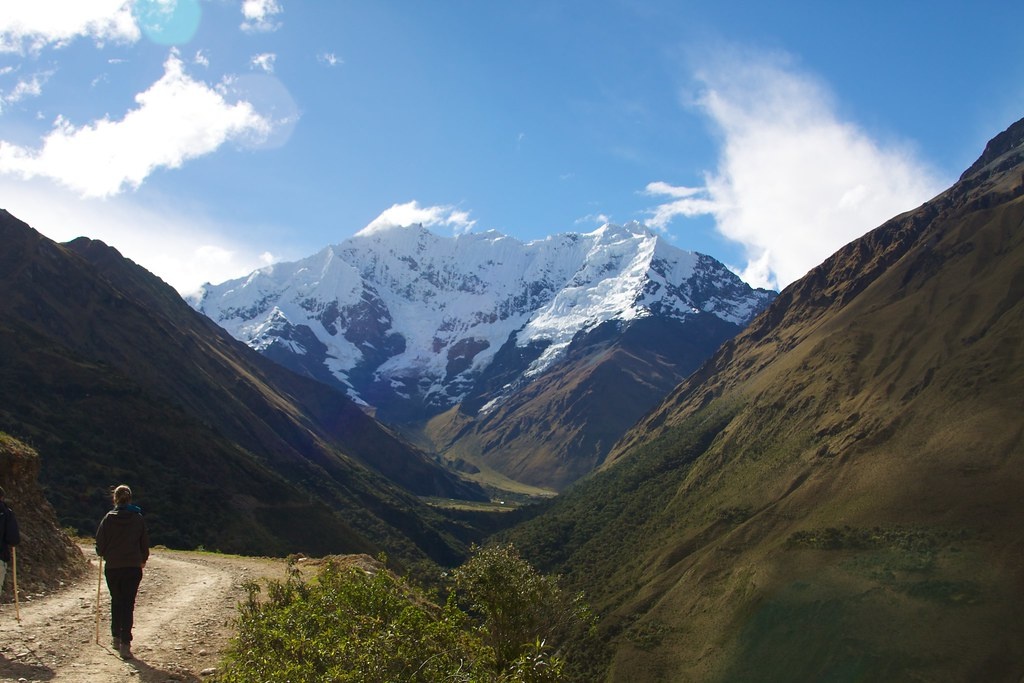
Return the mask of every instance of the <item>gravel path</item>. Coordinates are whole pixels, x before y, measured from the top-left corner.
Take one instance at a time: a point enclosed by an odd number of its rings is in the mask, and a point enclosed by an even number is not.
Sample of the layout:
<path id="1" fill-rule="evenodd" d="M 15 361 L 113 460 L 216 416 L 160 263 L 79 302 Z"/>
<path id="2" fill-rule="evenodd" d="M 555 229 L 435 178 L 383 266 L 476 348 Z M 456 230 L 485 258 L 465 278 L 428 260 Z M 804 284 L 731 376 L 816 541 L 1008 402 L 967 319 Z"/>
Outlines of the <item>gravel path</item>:
<path id="1" fill-rule="evenodd" d="M 82 548 L 91 559 L 92 571 L 83 579 L 50 595 L 21 596 L 21 622 L 16 621 L 14 604 L 3 605 L 0 615 L 0 681 L 52 681 L 72 683 L 132 683 L 199 682 L 213 672 L 232 633 L 237 603 L 244 598 L 243 581 L 268 577 L 283 578 L 286 570 L 285 561 L 155 549 L 145 569 L 136 607 L 133 649 L 135 659 L 123 662 L 109 643 L 109 596 L 104 582 L 100 591 L 100 644 L 96 644 L 96 610 L 98 565 L 90 545 Z"/>

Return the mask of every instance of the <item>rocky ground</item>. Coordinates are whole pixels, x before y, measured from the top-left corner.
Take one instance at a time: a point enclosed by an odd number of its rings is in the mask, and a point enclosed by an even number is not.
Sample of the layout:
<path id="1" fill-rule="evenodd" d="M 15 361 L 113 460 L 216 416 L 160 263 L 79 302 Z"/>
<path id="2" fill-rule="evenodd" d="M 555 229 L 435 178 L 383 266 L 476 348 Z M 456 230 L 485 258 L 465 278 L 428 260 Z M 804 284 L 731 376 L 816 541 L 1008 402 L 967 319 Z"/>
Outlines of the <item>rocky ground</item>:
<path id="1" fill-rule="evenodd" d="M 96 642 L 98 565 L 90 547 L 83 547 L 92 564 L 90 573 L 52 593 L 27 595 L 21 590 L 20 621 L 16 619 L 15 604 L 4 604 L 0 610 L 0 681 L 64 681 L 68 683 L 107 683 L 134 682 L 153 683 L 202 681 L 215 672 L 232 632 L 237 603 L 246 596 L 241 584 L 249 579 L 284 578 L 287 569 L 284 560 L 239 557 L 155 549 L 147 564 L 136 607 L 133 649 L 136 658 L 124 662 L 110 645 L 109 624 L 109 596 L 104 583 L 100 589 L 100 639 Z"/>

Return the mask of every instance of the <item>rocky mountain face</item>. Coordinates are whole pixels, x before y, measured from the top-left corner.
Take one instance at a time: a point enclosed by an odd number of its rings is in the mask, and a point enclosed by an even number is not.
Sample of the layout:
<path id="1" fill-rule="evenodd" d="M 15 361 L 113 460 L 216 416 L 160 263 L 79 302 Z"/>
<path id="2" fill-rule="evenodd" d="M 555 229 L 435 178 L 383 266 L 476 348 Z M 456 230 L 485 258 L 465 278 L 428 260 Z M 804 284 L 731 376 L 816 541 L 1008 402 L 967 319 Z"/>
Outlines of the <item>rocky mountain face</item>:
<path id="1" fill-rule="evenodd" d="M 502 391 L 502 399 L 483 410 L 478 408 L 485 397 L 468 397 L 463 403 L 429 420 L 424 431 L 432 446 L 452 461 L 495 472 L 514 481 L 540 488 L 560 491 L 600 466 L 616 441 L 718 347 L 739 331 L 739 326 L 703 312 L 681 321 L 652 315 L 628 322 L 609 321 L 575 337 L 565 355 L 529 383 L 509 375 L 515 389 Z"/>
<path id="2" fill-rule="evenodd" d="M 339 391 L 295 374 L 260 356 L 190 308 L 172 288 L 102 243 L 81 238 L 65 245 L 55 244 L 6 212 L 0 213 L 0 374 L 0 429 L 31 443 L 41 457 L 41 480 L 63 524 L 90 535 L 109 502 L 109 486 L 128 481 L 147 510 L 155 542 L 188 549 L 197 546 L 260 554 L 387 551 L 395 559 L 413 562 L 429 558 L 444 563 L 456 562 L 475 532 L 464 524 L 450 522 L 415 496 L 483 499 L 480 488 L 459 478 L 370 417 Z"/>
<path id="3" fill-rule="evenodd" d="M 622 226 L 606 225 L 590 234 L 565 234 L 525 244 L 494 232 L 443 238 L 419 226 L 370 228 L 305 260 L 267 267 L 241 279 L 205 287 L 192 304 L 239 339 L 287 367 L 344 390 L 381 418 L 406 427 L 434 420 L 420 436 L 451 459 L 466 460 L 529 483 L 558 488 L 598 465 L 618 436 L 723 341 L 736 333 L 774 297 L 774 292 L 751 289 L 715 259 L 678 249 L 636 224 Z"/>
<path id="4" fill-rule="evenodd" d="M 1024 543 L 1024 426 L 1024 119 L 993 139 L 980 159 L 947 192 L 853 241 L 787 289 L 746 330 L 724 345 L 617 444 L 601 472 L 581 482 L 514 535 L 529 557 L 587 592 L 600 611 L 608 648 L 593 680 L 952 680 L 1018 681 L 1024 665 Z"/>

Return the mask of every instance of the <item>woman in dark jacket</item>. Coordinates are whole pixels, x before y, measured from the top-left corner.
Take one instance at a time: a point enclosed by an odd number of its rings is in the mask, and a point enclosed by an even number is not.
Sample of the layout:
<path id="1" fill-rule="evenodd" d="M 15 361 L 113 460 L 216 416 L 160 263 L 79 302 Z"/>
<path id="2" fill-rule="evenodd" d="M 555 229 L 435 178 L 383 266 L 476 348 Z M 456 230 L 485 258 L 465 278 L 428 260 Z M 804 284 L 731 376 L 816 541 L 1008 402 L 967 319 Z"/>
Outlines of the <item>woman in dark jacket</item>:
<path id="1" fill-rule="evenodd" d="M 113 491 L 114 509 L 108 512 L 100 522 L 96 536 L 96 552 L 106 563 L 104 572 L 111 597 L 111 622 L 112 644 L 124 660 L 132 658 L 131 648 L 134 606 L 144 567 L 149 555 L 149 538 L 141 509 L 131 503 L 132 495 L 131 489 L 125 485 L 119 485 Z"/>

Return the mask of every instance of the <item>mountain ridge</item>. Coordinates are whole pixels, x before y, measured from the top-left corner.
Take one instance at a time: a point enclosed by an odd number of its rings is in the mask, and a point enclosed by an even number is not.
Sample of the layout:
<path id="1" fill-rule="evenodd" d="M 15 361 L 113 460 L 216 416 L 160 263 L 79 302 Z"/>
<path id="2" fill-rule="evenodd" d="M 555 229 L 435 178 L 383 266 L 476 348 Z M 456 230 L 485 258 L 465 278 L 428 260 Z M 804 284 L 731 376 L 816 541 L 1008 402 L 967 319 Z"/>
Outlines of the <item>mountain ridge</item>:
<path id="1" fill-rule="evenodd" d="M 347 391 L 370 412 L 459 467 L 466 463 L 477 471 L 466 476 L 491 484 L 492 476 L 547 490 L 560 490 L 601 464 L 616 439 L 724 340 L 733 335 L 775 296 L 775 292 L 751 289 L 721 263 L 708 256 L 678 249 L 637 223 L 620 226 L 607 224 L 587 234 L 565 233 L 525 244 L 494 231 L 441 237 L 420 226 L 372 226 L 301 261 L 271 265 L 248 276 L 206 288 L 191 303 L 248 345 L 288 368 Z M 642 328 L 651 331 L 653 339 L 643 339 Z"/>
<path id="2" fill-rule="evenodd" d="M 512 337 L 518 349 L 538 348 L 526 356 L 522 375 L 537 376 L 564 354 L 576 333 L 610 320 L 627 320 L 653 314 L 683 319 L 701 310 L 742 326 L 773 295 L 765 290 L 751 290 L 714 259 L 674 248 L 640 225 L 615 226 L 608 224 L 588 234 L 568 233 L 524 244 L 494 231 L 444 238 L 418 226 L 366 229 L 297 263 L 271 265 L 242 278 L 204 288 L 191 303 L 237 337 L 278 360 L 282 354 L 273 348 L 316 354 L 336 383 L 347 387 L 356 399 L 376 398 L 375 408 L 387 410 L 387 401 L 420 399 L 429 410 L 444 411 L 467 396 L 475 378 Z M 301 363 L 306 370 L 324 380 L 324 372 Z M 299 335 L 314 348 L 300 348 Z"/>
<path id="3" fill-rule="evenodd" d="M 722 347 L 616 444 L 602 470 L 578 484 L 511 535 L 529 557 L 549 570 L 565 572 L 574 588 L 585 590 L 604 617 L 601 628 L 611 646 L 595 680 L 984 680 L 1016 682 L 1024 668 L 1024 631 L 1013 615 L 1024 609 L 1024 550 L 1019 531 L 1024 521 L 1024 430 L 1020 425 L 1024 383 L 1024 119 L 1000 134 L 958 183 L 917 209 L 901 214 L 844 247 L 783 292 L 750 326 Z"/>
<path id="4" fill-rule="evenodd" d="M 384 548 L 403 561 L 457 562 L 474 533 L 467 525 L 446 520 L 411 494 L 485 498 L 480 488 L 456 478 L 431 458 L 374 421 L 340 392 L 292 373 L 260 356 L 192 309 L 170 287 L 104 244 L 83 238 L 58 246 L 6 212 L 1 212 L 0 231 L 5 248 L 0 258 L 0 284 L 6 294 L 0 304 L 0 382 L 0 429 L 29 440 L 41 455 L 43 483 L 64 524 L 89 534 L 108 501 L 110 478 L 130 480 L 147 500 L 156 540 L 172 547 L 206 546 L 255 553 L 377 551 Z M 182 503 L 197 503 L 184 518 L 174 508 Z"/>

